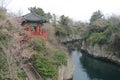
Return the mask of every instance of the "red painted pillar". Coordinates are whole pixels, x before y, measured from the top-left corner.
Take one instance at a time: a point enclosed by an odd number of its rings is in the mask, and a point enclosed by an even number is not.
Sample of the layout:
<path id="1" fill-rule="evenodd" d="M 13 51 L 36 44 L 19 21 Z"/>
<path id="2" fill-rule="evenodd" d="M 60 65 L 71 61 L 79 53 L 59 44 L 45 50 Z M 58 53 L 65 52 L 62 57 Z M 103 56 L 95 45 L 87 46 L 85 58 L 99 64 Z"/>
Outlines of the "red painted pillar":
<path id="1" fill-rule="evenodd" d="M 35 32 L 33 32 L 34 37 L 35 36 L 38 36 L 39 34 L 39 27 L 37 26 L 34 27 Z"/>
<path id="2" fill-rule="evenodd" d="M 39 26 L 36 26 L 35 29 L 35 34 L 38 35 L 39 35 Z"/>
<path id="3" fill-rule="evenodd" d="M 42 33 L 42 25 L 41 27 L 40 25 L 39 30 L 40 36 Z"/>
<path id="4" fill-rule="evenodd" d="M 31 33 L 31 27 L 30 24 L 27 28 L 27 35 L 29 35 L 30 37 Z"/>

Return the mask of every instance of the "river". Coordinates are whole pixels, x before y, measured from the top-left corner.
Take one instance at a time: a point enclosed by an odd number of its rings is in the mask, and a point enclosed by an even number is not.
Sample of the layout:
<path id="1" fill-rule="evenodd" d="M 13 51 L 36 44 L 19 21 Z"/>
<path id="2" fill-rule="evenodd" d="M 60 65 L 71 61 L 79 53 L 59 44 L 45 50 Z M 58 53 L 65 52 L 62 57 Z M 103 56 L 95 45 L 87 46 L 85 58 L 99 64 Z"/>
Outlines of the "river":
<path id="1" fill-rule="evenodd" d="M 109 63 L 100 61 L 92 58 L 85 55 L 81 54 L 81 52 L 77 51 L 72 51 L 71 54 L 74 61 L 75 67 L 74 75 L 73 76 L 73 80 L 120 80 L 120 67 L 114 65 Z"/>

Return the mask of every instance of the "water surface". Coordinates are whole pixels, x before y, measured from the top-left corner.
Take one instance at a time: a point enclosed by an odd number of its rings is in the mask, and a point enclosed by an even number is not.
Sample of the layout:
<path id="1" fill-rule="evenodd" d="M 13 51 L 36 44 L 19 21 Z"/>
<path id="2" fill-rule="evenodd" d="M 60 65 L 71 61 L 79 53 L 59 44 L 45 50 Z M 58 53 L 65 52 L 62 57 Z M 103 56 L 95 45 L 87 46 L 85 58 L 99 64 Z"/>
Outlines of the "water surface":
<path id="1" fill-rule="evenodd" d="M 80 52 L 76 51 L 72 51 L 72 56 L 74 60 L 75 68 L 74 74 L 73 76 L 73 80 L 120 80 L 120 67 L 116 66 L 112 64 L 100 61 L 92 58 L 85 55 L 82 55 Z"/>

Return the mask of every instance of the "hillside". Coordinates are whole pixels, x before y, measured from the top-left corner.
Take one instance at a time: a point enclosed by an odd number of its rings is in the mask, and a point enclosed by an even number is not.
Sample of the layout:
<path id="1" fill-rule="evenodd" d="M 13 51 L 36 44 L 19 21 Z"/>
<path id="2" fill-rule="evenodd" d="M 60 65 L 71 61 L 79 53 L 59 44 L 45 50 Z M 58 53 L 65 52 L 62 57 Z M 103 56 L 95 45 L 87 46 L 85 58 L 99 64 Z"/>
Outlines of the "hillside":
<path id="1" fill-rule="evenodd" d="M 25 80 L 29 79 L 31 80 L 35 80 L 38 78 L 35 76 L 41 77 L 46 80 L 47 79 L 51 78 L 53 80 L 63 80 L 63 78 L 65 79 L 64 75 L 65 69 L 69 70 L 64 66 L 68 66 L 69 69 L 69 67 L 68 62 L 68 61 L 72 59 L 68 57 L 67 49 L 62 46 L 58 42 L 55 35 L 55 27 L 51 24 L 46 24 L 43 26 L 43 30 L 48 33 L 48 37 L 45 41 L 42 37 L 33 37 L 26 41 L 23 41 L 24 37 L 24 36 L 26 33 L 20 24 L 22 24 L 19 22 L 19 18 L 16 18 L 16 16 L 7 17 L 7 15 L 5 19 L 0 18 L 2 20 L 0 24 L 0 56 L 1 54 L 0 66 L 1 71 L 0 74 L 0 79 L 2 80 L 6 79 L 15 80 Z M 72 73 L 66 74 L 67 78 L 73 77 L 70 75 L 74 73 Z M 60 74 L 58 73 L 59 71 L 59 69 L 63 71 L 61 72 L 60 70 L 60 73 L 62 73 L 64 74 Z M 73 68 L 71 62 L 69 62 L 71 65 L 70 69 Z M 70 73 L 71 71 L 73 72 L 73 70 L 70 70 Z M 64 69 L 60 69 L 62 68 L 64 68 Z M 6 15 L 1 15 L 4 16 Z M 30 70 L 33 69 L 35 70 Z M 7 12 L 6 14 L 8 14 Z"/>

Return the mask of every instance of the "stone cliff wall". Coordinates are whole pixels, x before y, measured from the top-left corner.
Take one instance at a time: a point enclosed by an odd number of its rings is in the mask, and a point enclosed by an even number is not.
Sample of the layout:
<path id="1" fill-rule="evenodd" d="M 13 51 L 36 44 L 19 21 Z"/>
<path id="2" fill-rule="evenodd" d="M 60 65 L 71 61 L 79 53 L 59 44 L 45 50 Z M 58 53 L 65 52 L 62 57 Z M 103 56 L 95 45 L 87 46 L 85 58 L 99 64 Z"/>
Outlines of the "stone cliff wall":
<path id="1" fill-rule="evenodd" d="M 107 45 L 100 46 L 96 44 L 96 45 L 93 46 L 93 45 L 89 43 L 89 44 L 90 45 L 86 44 L 83 40 L 81 49 L 84 50 L 90 55 L 96 58 L 103 59 L 111 62 L 116 64 L 120 65 L 120 58 L 114 55 L 113 52 L 112 52 L 108 50 L 107 49 Z"/>
<path id="2" fill-rule="evenodd" d="M 67 65 L 65 66 L 60 66 L 58 72 L 58 80 L 72 80 L 73 75 L 74 71 L 74 65 L 72 57 L 69 56 L 67 60 Z"/>

